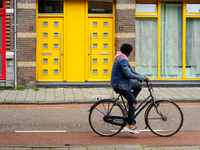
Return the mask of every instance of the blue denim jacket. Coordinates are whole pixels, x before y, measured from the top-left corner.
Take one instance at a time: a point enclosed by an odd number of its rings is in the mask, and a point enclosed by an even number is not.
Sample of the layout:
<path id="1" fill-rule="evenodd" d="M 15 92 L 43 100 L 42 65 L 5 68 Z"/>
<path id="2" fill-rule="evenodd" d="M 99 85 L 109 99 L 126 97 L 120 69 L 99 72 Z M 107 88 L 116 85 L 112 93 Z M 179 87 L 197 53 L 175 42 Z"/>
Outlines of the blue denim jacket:
<path id="1" fill-rule="evenodd" d="M 127 60 L 123 57 L 118 57 L 120 58 L 116 59 L 113 65 L 112 73 L 111 78 L 111 86 L 114 87 L 125 90 L 130 91 L 132 88 L 132 79 L 142 80 L 146 79 L 144 77 L 136 72 L 131 68 L 129 63 L 128 60 Z"/>

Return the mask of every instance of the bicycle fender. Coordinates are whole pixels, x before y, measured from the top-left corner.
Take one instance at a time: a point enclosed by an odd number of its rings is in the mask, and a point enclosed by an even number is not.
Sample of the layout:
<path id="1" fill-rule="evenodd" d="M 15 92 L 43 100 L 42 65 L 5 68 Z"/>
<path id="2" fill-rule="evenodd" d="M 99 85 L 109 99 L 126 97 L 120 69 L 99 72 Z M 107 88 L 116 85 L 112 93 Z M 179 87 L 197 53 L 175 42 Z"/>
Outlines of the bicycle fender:
<path id="1" fill-rule="evenodd" d="M 95 106 L 102 102 L 103 101 L 108 100 L 113 101 L 115 100 L 109 99 L 102 99 L 98 101 L 93 104 L 88 111 L 89 113 L 94 107 Z"/>

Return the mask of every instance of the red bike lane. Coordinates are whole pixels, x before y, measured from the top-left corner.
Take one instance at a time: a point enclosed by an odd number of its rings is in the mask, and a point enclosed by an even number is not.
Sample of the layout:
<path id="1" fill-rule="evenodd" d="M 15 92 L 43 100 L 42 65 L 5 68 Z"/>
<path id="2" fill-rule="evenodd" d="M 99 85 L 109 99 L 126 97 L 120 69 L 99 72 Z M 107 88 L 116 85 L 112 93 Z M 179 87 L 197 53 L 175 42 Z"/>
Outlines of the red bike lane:
<path id="1" fill-rule="evenodd" d="M 200 145 L 200 131 L 181 131 L 179 132 L 173 136 L 169 137 L 161 137 L 157 136 L 150 132 L 142 132 L 139 134 L 131 134 L 127 132 L 122 132 L 115 136 L 111 137 L 103 137 L 96 134 L 92 132 L 86 133 L 82 132 L 72 133 L 67 132 L 65 133 L 0 133 L 0 145 L 3 146 L 24 146 L 22 145 L 31 146 L 71 146 L 94 145 L 100 145 L 133 144 L 153 145 L 158 146 L 191 146 Z"/>

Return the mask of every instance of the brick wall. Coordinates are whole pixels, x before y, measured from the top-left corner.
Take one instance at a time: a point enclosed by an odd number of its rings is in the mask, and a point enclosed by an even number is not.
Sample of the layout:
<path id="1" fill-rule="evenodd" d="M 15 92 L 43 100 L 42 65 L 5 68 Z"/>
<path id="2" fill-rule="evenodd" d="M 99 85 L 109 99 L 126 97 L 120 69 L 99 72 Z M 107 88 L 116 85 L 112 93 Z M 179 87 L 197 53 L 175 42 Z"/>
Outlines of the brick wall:
<path id="1" fill-rule="evenodd" d="M 133 68 L 135 67 L 135 29 L 135 0 L 116 0 L 116 10 L 115 14 L 116 22 L 115 20 L 116 28 L 115 26 L 116 36 L 115 42 L 116 46 L 116 51 L 120 50 L 121 45 L 124 43 L 128 43 L 132 45 L 133 46 L 133 50 L 131 54 L 131 56 L 129 56 L 130 63 Z"/>
<path id="2" fill-rule="evenodd" d="M 18 28 L 17 41 L 17 47 L 19 50 L 17 53 L 18 59 L 17 70 L 18 68 L 17 75 L 18 81 L 18 85 L 21 86 L 28 88 L 31 87 L 35 87 L 36 81 L 36 0 L 27 0 L 29 1 L 22 0 L 18 0 L 17 3 L 17 23 L 19 24 Z"/>

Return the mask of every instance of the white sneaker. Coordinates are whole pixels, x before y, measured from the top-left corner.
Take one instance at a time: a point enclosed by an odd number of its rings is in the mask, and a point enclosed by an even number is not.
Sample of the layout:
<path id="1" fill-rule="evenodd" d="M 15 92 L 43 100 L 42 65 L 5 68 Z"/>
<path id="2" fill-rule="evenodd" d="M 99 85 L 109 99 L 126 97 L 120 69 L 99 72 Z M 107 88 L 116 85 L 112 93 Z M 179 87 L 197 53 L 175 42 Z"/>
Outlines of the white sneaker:
<path id="1" fill-rule="evenodd" d="M 133 125 L 129 125 L 131 126 L 126 125 L 124 128 L 124 130 L 129 132 L 139 134 L 141 132 L 137 129 L 138 128 Z"/>

